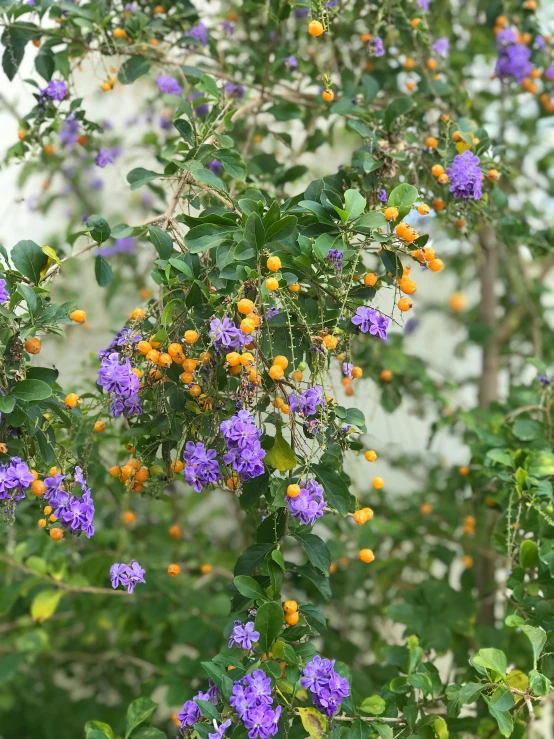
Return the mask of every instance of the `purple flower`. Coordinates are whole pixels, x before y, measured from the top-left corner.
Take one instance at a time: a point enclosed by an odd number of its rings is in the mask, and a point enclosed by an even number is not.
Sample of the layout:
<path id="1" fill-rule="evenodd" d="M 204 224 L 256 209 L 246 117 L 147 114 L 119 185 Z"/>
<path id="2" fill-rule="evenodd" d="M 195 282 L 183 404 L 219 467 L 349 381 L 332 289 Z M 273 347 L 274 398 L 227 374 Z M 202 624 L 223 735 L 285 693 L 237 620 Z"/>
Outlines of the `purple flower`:
<path id="1" fill-rule="evenodd" d="M 311 10 L 307 7 L 304 7 L 300 8 L 296 8 L 294 11 L 294 17 L 299 20 L 301 20 L 305 18 L 309 15 L 310 11 Z"/>
<path id="2" fill-rule="evenodd" d="M 224 464 L 231 466 L 243 480 L 248 480 L 263 474 L 264 470 L 263 460 L 266 454 L 260 444 L 261 431 L 257 427 L 254 419 L 248 411 L 240 410 L 236 415 L 220 424 L 220 431 L 224 437 L 228 451 L 223 457 Z"/>
<path id="3" fill-rule="evenodd" d="M 416 331 L 419 325 L 419 321 L 415 318 L 411 318 L 405 323 L 404 328 L 404 332 L 406 335 L 410 335 Z"/>
<path id="4" fill-rule="evenodd" d="M 518 34 L 515 28 L 505 28 L 499 32 L 496 36 L 496 48 L 499 50 L 508 45 L 516 44 L 518 39 Z"/>
<path id="5" fill-rule="evenodd" d="M 236 646 L 245 649 L 251 649 L 254 642 L 258 641 L 260 637 L 259 632 L 255 631 L 254 622 L 250 621 L 243 625 L 238 619 L 234 624 L 232 632 L 229 640 L 228 647 Z"/>
<path id="6" fill-rule="evenodd" d="M 64 146 L 73 146 L 77 141 L 80 128 L 80 124 L 76 117 L 76 113 L 71 113 L 66 118 L 60 132 L 60 140 Z"/>
<path id="7" fill-rule="evenodd" d="M 449 175 L 451 184 L 450 189 L 456 199 L 467 199 L 472 198 L 478 201 L 482 196 L 482 174 L 479 165 L 481 160 L 469 150 L 457 155 L 452 162 L 452 166 L 446 169 L 446 173 Z"/>
<path id="8" fill-rule="evenodd" d="M 377 198 L 382 202 L 387 202 L 388 198 L 387 194 L 385 189 L 381 189 L 377 194 Z"/>
<path id="9" fill-rule="evenodd" d="M 223 89 L 225 94 L 229 95 L 230 97 L 234 97 L 241 100 L 245 97 L 245 89 L 243 85 L 233 83 L 229 81 L 225 81 Z"/>
<path id="10" fill-rule="evenodd" d="M 228 20 L 222 22 L 221 27 L 224 33 L 229 34 L 227 35 L 233 36 L 235 31 L 235 24 L 232 22 Z"/>
<path id="11" fill-rule="evenodd" d="M 8 500 L 13 504 L 25 497 L 25 491 L 35 479 L 27 464 L 23 462 L 19 457 L 13 457 L 10 461 L 8 465 L 0 464 L 0 500 Z"/>
<path id="12" fill-rule="evenodd" d="M 294 55 L 289 56 L 284 59 L 283 58 L 283 63 L 290 69 L 297 68 L 298 66 L 298 61 Z"/>
<path id="13" fill-rule="evenodd" d="M 195 702 L 196 699 L 205 700 L 215 705 L 218 703 L 219 689 L 210 679 L 209 684 L 209 689 L 205 692 L 200 691 L 194 696 L 193 700 L 188 700 L 184 703 L 183 708 L 178 715 L 178 718 L 181 722 L 181 730 L 184 730 L 187 726 L 191 726 L 199 720 L 201 716 L 200 710 L 198 706 Z"/>
<path id="14" fill-rule="evenodd" d="M 535 45 L 542 51 L 545 51 L 546 49 L 547 44 L 545 38 L 541 35 L 537 35 L 534 40 Z"/>
<path id="15" fill-rule="evenodd" d="M 253 708 L 246 712 L 243 721 L 246 728 L 249 729 L 248 736 L 252 739 L 266 739 L 270 736 L 274 736 L 278 730 L 278 721 L 282 710 L 280 705 L 273 709 L 266 705 L 262 704 Z"/>
<path id="16" fill-rule="evenodd" d="M 514 77 L 519 84 L 527 77 L 528 77 L 533 69 L 533 65 L 530 61 L 531 51 L 526 45 L 519 43 L 512 43 L 500 49 L 495 71 L 498 77 L 503 80 L 509 77 Z"/>
<path id="17" fill-rule="evenodd" d="M 450 43 L 448 37 L 440 37 L 433 43 L 432 48 L 440 57 L 446 58 L 448 54 L 449 50 Z"/>
<path id="18" fill-rule="evenodd" d="M 95 162 L 98 167 L 103 168 L 110 164 L 113 164 L 115 158 L 114 154 L 111 150 L 106 148 L 99 149 L 99 151 L 95 159 Z"/>
<path id="19" fill-rule="evenodd" d="M 208 163 L 207 168 L 211 170 L 215 174 L 218 176 L 222 175 L 224 170 L 223 165 L 219 161 L 214 159 Z"/>
<path id="20" fill-rule="evenodd" d="M 371 41 L 371 49 L 373 56 L 377 57 L 381 57 L 385 54 L 385 50 L 383 40 L 379 36 L 375 36 Z"/>
<path id="21" fill-rule="evenodd" d="M 217 481 L 220 477 L 220 473 L 219 464 L 216 458 L 217 454 L 216 450 L 212 449 L 206 449 L 203 443 L 196 443 L 189 441 L 183 454 L 183 458 L 186 464 L 184 472 L 185 479 L 194 489 L 197 493 L 201 492 L 206 485 Z"/>
<path id="22" fill-rule="evenodd" d="M 118 253 L 124 253 L 129 254 L 135 252 L 137 243 L 135 238 L 131 237 L 124 237 L 122 238 L 116 239 L 113 245 L 100 248 L 94 252 L 98 255 L 105 257 L 111 256 Z"/>
<path id="23" fill-rule="evenodd" d="M 545 78 L 551 81 L 554 80 L 554 64 L 553 64 L 545 70 L 544 74 Z"/>
<path id="24" fill-rule="evenodd" d="M 188 37 L 192 38 L 204 47 L 208 45 L 208 30 L 206 26 L 200 21 L 198 24 L 192 27 L 186 35 Z"/>
<path id="25" fill-rule="evenodd" d="M 418 0 L 417 4 L 419 8 L 425 11 L 428 11 L 429 9 L 430 4 L 430 0 Z"/>
<path id="26" fill-rule="evenodd" d="M 551 380 L 545 375 L 540 375 L 539 379 L 542 385 L 547 386 L 551 384 Z"/>
<path id="27" fill-rule="evenodd" d="M 57 81 L 51 80 L 47 86 L 39 91 L 40 95 L 39 100 L 41 104 L 48 101 L 63 101 L 66 97 L 68 93 L 68 89 L 67 84 L 63 81 Z"/>
<path id="28" fill-rule="evenodd" d="M 142 340 L 143 336 L 139 333 L 135 333 L 130 327 L 124 327 L 118 332 L 106 348 L 98 352 L 98 357 L 101 361 L 107 357 L 112 353 L 112 350 L 117 350 L 117 347 L 125 346 L 128 343 L 137 343 Z"/>
<path id="29" fill-rule="evenodd" d="M 8 291 L 7 292 L 6 286 L 7 284 L 5 279 L 0 279 L 0 303 L 4 304 L 9 301 L 10 295 Z"/>
<path id="30" fill-rule="evenodd" d="M 330 718 L 339 711 L 342 700 L 350 695 L 349 682 L 334 670 L 335 661 L 322 658 L 317 654 L 306 666 L 302 673 L 301 684 L 303 688 L 310 691 L 314 705 Z"/>
<path id="31" fill-rule="evenodd" d="M 176 79 L 170 76 L 159 75 L 156 81 L 158 88 L 163 94 L 181 95 L 182 89 Z"/>
<path id="32" fill-rule="evenodd" d="M 343 268 L 343 261 L 344 253 L 337 249 L 330 249 L 327 256 L 327 259 L 331 264 L 337 272 L 341 272 Z"/>
<path id="33" fill-rule="evenodd" d="M 246 342 L 246 335 L 235 325 L 231 319 L 227 317 L 221 319 L 215 318 L 210 321 L 210 328 L 209 335 L 212 340 L 214 346 L 217 350 L 242 349 Z"/>
<path id="34" fill-rule="evenodd" d="M 118 417 L 124 414 L 128 416 L 141 415 L 142 409 L 138 395 L 139 389 L 139 379 L 133 372 L 129 359 L 123 359 L 122 364 L 120 356 L 116 351 L 102 357 L 102 364 L 98 372 L 98 384 L 108 392 L 113 393 L 112 404 L 110 412 L 113 417 Z"/>
<path id="35" fill-rule="evenodd" d="M 378 336 L 384 340 L 387 338 L 387 332 L 390 320 L 388 317 L 382 315 L 375 310 L 364 306 L 359 306 L 351 320 L 353 324 L 357 326 L 362 333 L 368 333 Z"/>
<path id="36" fill-rule="evenodd" d="M 286 500 L 292 517 L 299 519 L 302 524 L 314 526 L 316 520 L 323 515 L 326 504 L 323 494 L 323 488 L 316 481 L 312 480 L 305 483 L 300 483 L 301 488 L 300 493 L 297 497 L 293 498 L 287 495 Z"/>
<path id="37" fill-rule="evenodd" d="M 267 321 L 271 320 L 273 318 L 278 315 L 279 315 L 279 311 L 277 307 L 273 306 L 271 306 L 267 308 L 265 316 Z"/>
<path id="38" fill-rule="evenodd" d="M 305 418 L 316 414 L 318 406 L 325 405 L 325 401 L 322 388 L 319 384 L 308 389 L 301 393 L 291 393 L 288 397 L 288 403 L 293 414 L 297 413 L 301 416 Z"/>
<path id="39" fill-rule="evenodd" d="M 281 712 L 281 707 L 271 708 L 273 701 L 271 690 L 271 680 L 262 670 L 258 669 L 247 675 L 241 680 L 234 683 L 231 697 L 229 702 L 235 709 L 247 728 L 250 739 L 265 739 L 276 734 L 278 730 L 278 722 Z"/>
<path id="40" fill-rule="evenodd" d="M 231 720 L 229 719 L 222 723 L 219 727 L 216 721 L 214 718 L 213 724 L 216 731 L 212 733 L 208 733 L 208 739 L 222 739 L 223 736 L 226 730 L 231 724 Z"/>
<path id="41" fill-rule="evenodd" d="M 343 375 L 352 379 L 352 371 L 354 367 L 354 365 L 353 364 L 348 362 L 344 362 L 342 366 L 342 369 Z"/>
<path id="42" fill-rule="evenodd" d="M 113 564 L 110 569 L 110 574 L 112 586 L 115 590 L 120 584 L 127 588 L 129 594 L 131 594 L 138 583 L 145 583 L 144 575 L 145 571 L 135 560 L 131 560 L 130 565 L 120 564 Z"/>
<path id="43" fill-rule="evenodd" d="M 206 103 L 200 103 L 193 106 L 194 114 L 199 118 L 203 118 L 207 116 L 210 110 L 210 106 Z M 195 99 L 204 97 L 204 93 L 199 91 L 195 91 L 186 99 L 190 102 L 193 102 Z"/>

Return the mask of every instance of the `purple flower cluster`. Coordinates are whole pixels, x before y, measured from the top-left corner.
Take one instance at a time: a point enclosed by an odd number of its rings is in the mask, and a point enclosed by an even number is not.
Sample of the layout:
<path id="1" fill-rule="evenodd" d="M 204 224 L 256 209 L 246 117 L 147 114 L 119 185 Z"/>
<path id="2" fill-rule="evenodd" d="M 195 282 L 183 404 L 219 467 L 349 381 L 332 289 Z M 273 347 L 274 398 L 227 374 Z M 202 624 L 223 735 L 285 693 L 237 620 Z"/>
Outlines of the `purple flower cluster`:
<path id="1" fill-rule="evenodd" d="M 278 730 L 278 723 L 282 709 L 279 705 L 274 709 L 272 708 L 273 700 L 271 688 L 271 680 L 262 670 L 258 669 L 247 675 L 241 680 L 234 682 L 232 693 L 229 703 L 234 707 L 248 732 L 249 739 L 265 739 L 276 734 Z"/>
<path id="2" fill-rule="evenodd" d="M 222 31 L 230 36 L 233 36 L 235 32 L 235 25 L 232 21 L 226 20 L 221 23 L 221 27 Z"/>
<path id="3" fill-rule="evenodd" d="M 227 81 L 224 84 L 224 93 L 230 96 L 230 97 L 234 97 L 240 100 L 244 98 L 245 94 L 245 90 L 244 86 Z"/>
<path id="4" fill-rule="evenodd" d="M 4 500 L 8 499 L 16 503 L 25 496 L 25 490 L 30 486 L 34 479 L 33 475 L 27 465 L 18 457 L 13 457 L 10 461 L 8 465 L 0 464 L 0 500 Z"/>
<path id="5" fill-rule="evenodd" d="M 341 703 L 351 693 L 347 679 L 343 678 L 334 669 L 335 661 L 326 659 L 316 655 L 304 668 L 300 682 L 303 688 L 309 690 L 312 695 L 312 699 L 317 709 L 325 713 L 328 717 L 332 717 L 339 711 Z"/>
<path id="6" fill-rule="evenodd" d="M 519 84 L 527 77 L 528 77 L 533 69 L 533 65 L 530 60 L 531 54 L 531 49 L 524 44 L 518 42 L 517 32 L 511 28 L 501 30 L 497 35 L 496 42 L 498 53 L 498 57 L 495 70 L 497 75 L 500 79 L 505 79 L 509 77 L 514 77 Z"/>
<path id="7" fill-rule="evenodd" d="M 128 416 L 140 415 L 142 410 L 138 394 L 139 390 L 139 379 L 133 372 L 129 359 L 124 359 L 122 364 L 120 355 L 115 351 L 102 359 L 102 364 L 98 372 L 98 384 L 108 392 L 113 394 L 110 412 L 112 416 L 118 417 L 125 413 Z"/>
<path id="8" fill-rule="evenodd" d="M 98 352 L 98 358 L 102 360 L 110 355 L 113 350 L 117 351 L 117 347 L 122 347 L 128 342 L 137 343 L 142 340 L 142 335 L 133 333 L 131 328 L 123 327 L 115 336 L 106 348 Z"/>
<path id="9" fill-rule="evenodd" d="M 5 279 L 0 279 L 0 303 L 4 304 L 5 303 L 9 300 L 10 295 L 6 288 L 6 284 L 7 284 Z"/>
<path id="10" fill-rule="evenodd" d="M 203 118 L 207 116 L 210 110 L 209 104 L 205 103 L 200 103 L 193 106 L 194 111 L 195 115 L 199 118 Z M 188 102 L 192 102 L 197 99 L 204 97 L 204 93 L 200 91 L 195 91 L 187 98 Z"/>
<path id="11" fill-rule="evenodd" d="M 304 483 L 300 483 L 301 488 L 300 493 L 297 497 L 293 498 L 287 495 L 287 503 L 292 516 L 300 520 L 302 524 L 314 526 L 316 520 L 323 515 L 326 504 L 324 499 L 322 486 L 313 480 Z"/>
<path id="12" fill-rule="evenodd" d="M 549 66 L 546 70 L 545 68 L 544 75 L 547 80 L 552 81 L 554 80 L 554 65 Z"/>
<path id="13" fill-rule="evenodd" d="M 240 410 L 237 414 L 220 424 L 220 430 L 225 440 L 228 451 L 223 457 L 225 465 L 231 465 L 241 478 L 247 480 L 263 474 L 264 470 L 263 460 L 266 454 L 260 444 L 261 431 L 257 427 L 251 414 L 245 410 Z"/>
<path id="14" fill-rule="evenodd" d="M 138 583 L 145 583 L 145 570 L 134 559 L 128 564 L 120 564 L 114 563 L 110 569 L 110 574 L 112 586 L 115 590 L 120 584 L 127 588 L 129 594 L 131 594 Z"/>
<path id="15" fill-rule="evenodd" d="M 60 140 L 64 146 L 73 146 L 77 141 L 80 129 L 80 124 L 74 112 L 68 115 L 65 120 L 60 131 Z"/>
<path id="16" fill-rule="evenodd" d="M 68 89 L 67 84 L 63 81 L 57 81 L 51 80 L 45 88 L 40 89 L 40 94 L 39 101 L 41 105 L 49 101 L 63 101 L 66 97 L 68 93 Z"/>
<path id="17" fill-rule="evenodd" d="M 195 701 L 196 699 L 204 700 L 216 705 L 218 701 L 219 689 L 210 679 L 208 691 L 204 692 L 200 691 L 196 694 L 192 700 L 188 700 L 184 703 L 183 708 L 178 715 L 178 718 L 181 722 L 181 730 L 184 730 L 188 726 L 192 726 L 201 718 L 201 713 L 199 708 Z"/>
<path id="18" fill-rule="evenodd" d="M 246 342 L 246 335 L 235 325 L 231 319 L 227 317 L 221 319 L 215 318 L 210 321 L 210 328 L 209 335 L 212 340 L 215 349 L 227 351 L 231 349 L 242 349 Z"/>
<path id="19" fill-rule="evenodd" d="M 207 168 L 211 170 L 215 174 L 220 177 L 223 174 L 224 168 L 221 162 L 215 159 L 213 160 L 212 160 L 207 164 Z"/>
<path id="20" fill-rule="evenodd" d="M 327 259 L 331 264 L 337 272 L 341 272 L 343 268 L 343 260 L 344 254 L 342 251 L 335 249 L 330 249 L 327 256 Z"/>
<path id="21" fill-rule="evenodd" d="M 132 237 L 121 237 L 123 238 L 116 239 L 113 245 L 101 248 L 96 251 L 96 254 L 104 257 L 108 257 L 119 253 L 130 254 L 135 252 L 137 243 L 136 239 Z"/>
<path id="22" fill-rule="evenodd" d="M 305 418 L 316 414 L 317 410 L 320 405 L 325 405 L 325 400 L 322 387 L 319 384 L 308 389 L 301 393 L 291 393 L 288 397 L 288 403 L 293 414 L 297 413 Z"/>
<path id="23" fill-rule="evenodd" d="M 387 340 L 387 332 L 390 320 L 388 317 L 382 315 L 377 311 L 368 307 L 362 306 L 357 308 L 355 315 L 351 319 L 353 324 L 357 326 L 362 333 L 368 333 L 378 336 L 384 340 Z"/>
<path id="24" fill-rule="evenodd" d="M 77 465 L 74 476 L 75 482 L 81 487 L 83 495 L 79 496 L 72 495 L 63 488 L 64 475 L 57 474 L 43 480 L 47 489 L 43 498 L 48 501 L 54 510 L 54 515 L 61 523 L 63 527 L 69 530 L 73 534 L 84 532 L 88 539 L 96 532 L 93 525 L 95 509 L 90 490 L 83 475 L 81 468 Z"/>
<path id="25" fill-rule="evenodd" d="M 180 95 L 182 91 L 182 88 L 174 77 L 162 75 L 159 75 L 156 81 L 157 86 L 160 92 L 167 94 Z"/>
<path id="26" fill-rule="evenodd" d="M 241 621 L 238 620 L 234 622 L 233 629 L 228 643 L 228 647 L 236 646 L 243 649 L 251 649 L 253 644 L 259 640 L 260 636 L 259 632 L 255 631 L 254 622 L 250 621 L 243 625 Z"/>
<path id="27" fill-rule="evenodd" d="M 469 150 L 457 155 L 452 162 L 452 166 L 446 169 L 446 172 L 449 176 L 451 184 L 450 189 L 456 199 L 468 199 L 472 198 L 478 201 L 482 196 L 482 173 L 479 166 L 480 162 L 480 158 Z"/>
<path id="28" fill-rule="evenodd" d="M 208 46 L 208 30 L 204 23 L 200 22 L 198 24 L 192 27 L 186 35 L 188 37 L 193 39 L 203 46 Z"/>
<path id="29" fill-rule="evenodd" d="M 370 47 L 372 53 L 374 57 L 380 57 L 384 56 L 385 52 L 384 44 L 383 40 L 379 36 L 375 36 L 371 41 Z"/>
<path id="30" fill-rule="evenodd" d="M 432 44 L 432 50 L 441 57 L 446 58 L 449 52 L 450 44 L 448 37 L 440 37 Z"/>
<path id="31" fill-rule="evenodd" d="M 298 66 L 298 62 L 297 58 L 293 55 L 290 56 L 283 59 L 283 63 L 290 69 L 297 68 Z"/>
<path id="32" fill-rule="evenodd" d="M 183 458 L 186 464 L 184 474 L 186 480 L 194 489 L 197 493 L 201 492 L 206 485 L 216 482 L 220 477 L 220 473 L 219 464 L 216 458 L 217 454 L 216 450 L 212 449 L 206 449 L 203 443 L 196 443 L 189 441 L 183 454 Z"/>
<path id="33" fill-rule="evenodd" d="M 99 168 L 104 168 L 108 165 L 113 164 L 117 155 L 117 154 L 114 150 L 106 148 L 101 148 L 98 153 L 95 159 L 95 163 Z"/>

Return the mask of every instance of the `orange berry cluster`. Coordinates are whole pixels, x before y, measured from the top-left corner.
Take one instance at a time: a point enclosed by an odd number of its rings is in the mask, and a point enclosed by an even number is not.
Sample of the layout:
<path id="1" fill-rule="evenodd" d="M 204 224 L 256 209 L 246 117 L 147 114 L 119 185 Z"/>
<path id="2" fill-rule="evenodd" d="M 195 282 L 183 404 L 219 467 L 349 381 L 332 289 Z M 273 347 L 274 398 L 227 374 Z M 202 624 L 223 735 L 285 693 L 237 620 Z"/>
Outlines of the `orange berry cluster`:
<path id="1" fill-rule="evenodd" d="M 136 458 L 131 458 L 121 467 L 116 465 L 110 468 L 109 473 L 111 476 L 122 480 L 129 489 L 136 493 L 141 493 L 144 489 L 144 483 L 149 479 L 150 475 L 149 469 L 145 466 Z"/>

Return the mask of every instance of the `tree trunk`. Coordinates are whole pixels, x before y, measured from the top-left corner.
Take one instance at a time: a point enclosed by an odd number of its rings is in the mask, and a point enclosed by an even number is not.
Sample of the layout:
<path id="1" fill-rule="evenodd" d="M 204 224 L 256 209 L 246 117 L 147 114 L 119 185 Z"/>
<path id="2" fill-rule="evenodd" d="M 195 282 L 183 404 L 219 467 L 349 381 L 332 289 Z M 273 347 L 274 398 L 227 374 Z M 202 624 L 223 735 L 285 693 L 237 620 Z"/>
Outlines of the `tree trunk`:
<path id="1" fill-rule="evenodd" d="M 484 343 L 482 359 L 482 370 L 479 385 L 479 407 L 485 408 L 498 399 L 498 386 L 500 366 L 500 339 L 498 333 L 497 308 L 498 302 L 495 290 L 498 280 L 498 245 L 495 232 L 490 226 L 484 226 L 479 233 L 482 258 L 480 269 L 480 291 L 481 295 L 480 314 L 480 321 L 490 327 Z M 478 623 L 483 626 L 493 627 L 495 623 L 495 559 L 482 556 L 479 562 L 476 573 L 479 596 L 479 606 Z M 496 517 L 493 511 L 487 511 L 487 545 L 489 544 Z"/>

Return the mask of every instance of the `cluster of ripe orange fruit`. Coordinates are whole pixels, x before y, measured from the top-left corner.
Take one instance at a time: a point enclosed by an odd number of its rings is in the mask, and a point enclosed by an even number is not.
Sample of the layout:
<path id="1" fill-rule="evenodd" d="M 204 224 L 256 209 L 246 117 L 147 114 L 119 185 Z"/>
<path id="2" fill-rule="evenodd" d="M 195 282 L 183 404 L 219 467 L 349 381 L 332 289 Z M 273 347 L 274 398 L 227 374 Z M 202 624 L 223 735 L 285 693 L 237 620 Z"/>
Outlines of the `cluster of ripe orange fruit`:
<path id="1" fill-rule="evenodd" d="M 38 498 L 42 498 L 47 490 L 45 483 L 39 477 L 39 473 L 32 468 L 31 472 L 34 478 L 31 484 L 31 492 Z M 56 523 L 57 519 L 53 512 L 52 506 L 46 505 L 43 509 L 44 518 L 39 519 L 38 524 L 39 528 L 45 528 L 50 524 Z M 64 534 L 62 528 L 51 527 L 48 532 L 50 537 L 55 541 L 62 539 Z M 61 469 L 57 467 L 51 467 L 47 475 L 43 476 L 53 476 L 61 473 Z M 65 489 L 62 484 L 61 489 Z"/>
<path id="2" fill-rule="evenodd" d="M 283 603 L 283 608 L 285 615 L 285 620 L 288 625 L 293 626 L 297 624 L 299 619 L 299 615 L 298 606 L 297 602 L 293 600 L 288 600 Z"/>
<path id="3" fill-rule="evenodd" d="M 475 532 L 476 520 L 474 516 L 469 515 L 464 518 L 463 529 L 463 533 L 466 535 L 473 535 Z"/>
<path id="4" fill-rule="evenodd" d="M 137 458 L 131 458 L 121 467 L 117 465 L 110 468 L 109 472 L 110 476 L 122 480 L 129 489 L 136 493 L 141 493 L 144 489 L 144 483 L 150 478 L 150 470 L 145 466 Z"/>

